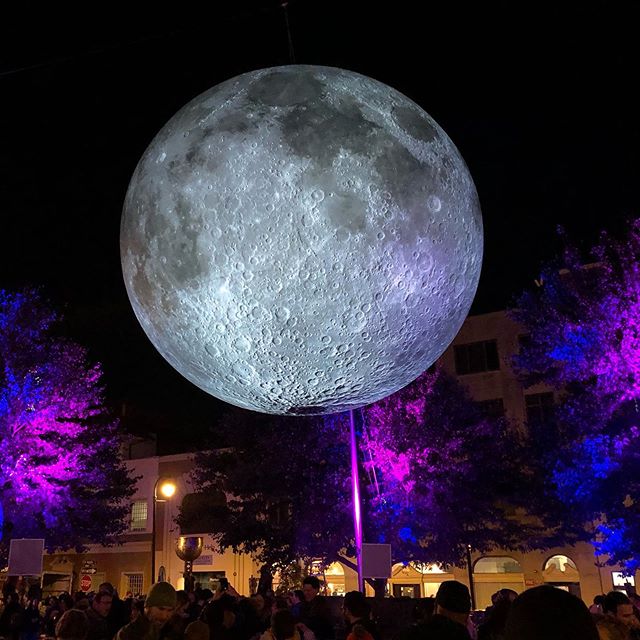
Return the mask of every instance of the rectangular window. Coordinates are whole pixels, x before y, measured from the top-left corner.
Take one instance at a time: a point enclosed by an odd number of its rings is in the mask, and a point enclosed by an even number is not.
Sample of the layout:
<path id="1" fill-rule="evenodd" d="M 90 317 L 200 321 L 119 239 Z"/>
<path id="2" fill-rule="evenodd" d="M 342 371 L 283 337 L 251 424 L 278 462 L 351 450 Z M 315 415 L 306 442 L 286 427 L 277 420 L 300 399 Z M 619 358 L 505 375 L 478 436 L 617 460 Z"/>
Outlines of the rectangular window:
<path id="1" fill-rule="evenodd" d="M 495 371 L 500 369 L 497 345 L 497 340 L 489 340 L 454 346 L 455 368 L 458 375 L 463 375 L 488 371 Z"/>
<path id="2" fill-rule="evenodd" d="M 552 421 L 553 417 L 554 400 L 554 396 L 552 392 L 544 392 L 546 393 L 530 394 L 525 395 L 525 399 L 527 419 L 528 424 L 533 425 L 547 424 Z"/>
<path id="3" fill-rule="evenodd" d="M 479 402 L 480 407 L 484 414 L 490 417 L 496 418 L 500 417 L 504 417 L 505 413 L 503 398 L 496 398 L 494 399 L 484 400 Z"/>
<path id="4" fill-rule="evenodd" d="M 132 572 L 130 573 L 124 573 L 125 593 L 130 592 L 134 597 L 138 597 L 143 594 L 143 572 Z"/>
<path id="5" fill-rule="evenodd" d="M 622 572 L 618 572 L 614 571 L 612 574 L 612 583 L 615 588 L 635 587 L 635 580 L 633 576 L 627 576 Z"/>
<path id="6" fill-rule="evenodd" d="M 134 531 L 146 530 L 147 526 L 148 506 L 146 500 L 139 500 L 132 503 L 131 516 L 131 530 Z"/>

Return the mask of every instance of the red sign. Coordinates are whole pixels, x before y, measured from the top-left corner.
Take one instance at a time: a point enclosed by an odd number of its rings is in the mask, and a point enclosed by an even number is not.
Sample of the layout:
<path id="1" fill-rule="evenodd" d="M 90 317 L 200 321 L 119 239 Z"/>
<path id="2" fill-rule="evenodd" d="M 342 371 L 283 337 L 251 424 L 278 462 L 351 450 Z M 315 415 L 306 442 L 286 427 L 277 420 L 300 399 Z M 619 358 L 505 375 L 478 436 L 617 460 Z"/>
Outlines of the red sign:
<path id="1" fill-rule="evenodd" d="M 87 592 L 91 589 L 92 581 L 91 575 L 86 575 L 86 574 L 81 576 L 80 584 L 80 588 L 82 592 Z"/>

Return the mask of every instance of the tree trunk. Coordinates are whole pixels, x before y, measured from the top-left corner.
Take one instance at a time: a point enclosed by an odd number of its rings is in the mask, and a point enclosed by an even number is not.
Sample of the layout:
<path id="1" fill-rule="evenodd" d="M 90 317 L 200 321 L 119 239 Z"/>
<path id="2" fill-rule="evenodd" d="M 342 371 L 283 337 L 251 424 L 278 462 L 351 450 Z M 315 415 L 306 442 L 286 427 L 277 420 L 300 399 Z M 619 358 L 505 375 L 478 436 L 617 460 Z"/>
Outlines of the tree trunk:
<path id="1" fill-rule="evenodd" d="M 372 580 L 375 598 L 384 598 L 386 594 L 386 590 L 387 580 L 386 578 L 377 578 Z"/>
<path id="2" fill-rule="evenodd" d="M 370 586 L 374 591 L 376 598 L 384 598 L 386 595 L 387 578 L 375 579 L 366 578 L 364 582 Z M 339 556 L 337 559 L 346 566 L 357 572 L 357 565 L 343 556 Z"/>

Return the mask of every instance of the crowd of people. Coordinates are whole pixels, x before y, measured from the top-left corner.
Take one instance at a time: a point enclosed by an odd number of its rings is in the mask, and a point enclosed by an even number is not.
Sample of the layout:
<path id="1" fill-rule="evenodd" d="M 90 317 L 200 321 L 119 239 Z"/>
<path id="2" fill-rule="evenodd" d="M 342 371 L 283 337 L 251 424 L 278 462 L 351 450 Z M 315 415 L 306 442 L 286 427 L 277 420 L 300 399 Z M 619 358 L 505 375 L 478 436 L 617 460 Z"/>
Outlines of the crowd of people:
<path id="1" fill-rule="evenodd" d="M 548 585 L 531 588 L 520 594 L 510 589 L 502 589 L 492 595 L 492 605 L 482 612 L 471 612 L 471 599 L 467 586 L 455 580 L 442 583 L 435 597 L 422 600 L 414 608 L 414 623 L 395 640 L 640 640 L 640 601 L 632 601 L 626 594 L 616 591 L 595 598 L 592 606 L 588 608 L 581 599 L 564 590 Z"/>
<path id="2" fill-rule="evenodd" d="M 300 590 L 290 591 L 287 596 L 241 596 L 227 583 L 214 592 L 199 588 L 192 592 L 176 591 L 167 581 L 154 584 L 145 599 L 128 594 L 123 601 L 110 583 L 103 583 L 95 593 L 64 594 L 41 601 L 35 588 L 25 595 L 5 588 L 0 615 L 0 639 L 9 640 L 224 640 L 640 640 L 640 613 L 636 602 L 623 593 L 615 591 L 597 597 L 589 610 L 580 599 L 563 590 L 548 586 L 533 587 L 519 595 L 514 591 L 504 588 L 493 595 L 491 607 L 479 615 L 471 613 L 471 599 L 467 586 L 455 580 L 442 582 L 435 597 L 417 600 L 413 608 L 412 619 L 403 625 L 399 620 L 393 633 L 375 620 L 368 597 L 357 591 L 348 592 L 341 600 L 341 619 L 338 625 L 329 600 L 320 594 L 321 583 L 315 576 L 306 577 Z"/>

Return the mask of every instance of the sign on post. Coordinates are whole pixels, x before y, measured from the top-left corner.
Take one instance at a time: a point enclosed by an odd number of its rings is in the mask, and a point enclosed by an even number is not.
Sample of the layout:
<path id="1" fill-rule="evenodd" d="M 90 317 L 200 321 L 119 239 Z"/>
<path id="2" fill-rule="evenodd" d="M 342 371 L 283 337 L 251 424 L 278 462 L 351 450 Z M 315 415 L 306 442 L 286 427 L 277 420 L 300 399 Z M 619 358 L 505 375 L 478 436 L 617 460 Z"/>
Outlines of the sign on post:
<path id="1" fill-rule="evenodd" d="M 81 591 L 86 592 L 90 591 L 91 589 L 92 583 L 92 579 L 91 575 L 87 574 L 85 574 L 81 576 L 80 583 L 80 587 Z"/>
<path id="2" fill-rule="evenodd" d="M 362 572 L 363 578 L 390 578 L 392 565 L 391 562 L 391 544 L 385 544 L 363 543 L 361 552 Z"/>
<path id="3" fill-rule="evenodd" d="M 41 576 L 43 567 L 44 539 L 12 539 L 10 543 L 8 565 L 8 576 Z"/>
<path id="4" fill-rule="evenodd" d="M 81 573 L 86 574 L 95 574 L 97 571 L 97 565 L 95 560 L 85 560 L 82 564 Z"/>

